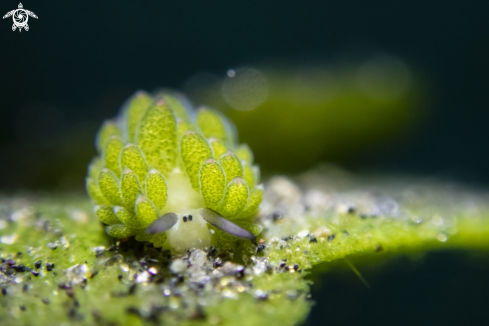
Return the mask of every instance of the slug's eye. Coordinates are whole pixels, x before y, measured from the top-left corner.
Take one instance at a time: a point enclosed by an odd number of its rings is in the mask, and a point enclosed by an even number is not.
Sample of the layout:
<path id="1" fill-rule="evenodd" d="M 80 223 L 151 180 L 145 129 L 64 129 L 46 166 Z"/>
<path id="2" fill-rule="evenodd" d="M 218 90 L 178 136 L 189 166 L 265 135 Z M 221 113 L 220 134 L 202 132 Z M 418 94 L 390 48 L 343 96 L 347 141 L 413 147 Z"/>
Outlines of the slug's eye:
<path id="1" fill-rule="evenodd" d="M 146 234 L 155 234 L 167 231 L 177 223 L 178 217 L 175 213 L 167 213 L 160 217 L 155 221 L 148 227 L 146 229 Z"/>
<path id="2" fill-rule="evenodd" d="M 188 221 L 192 221 L 192 215 L 189 215 L 188 217 Z"/>
<path id="3" fill-rule="evenodd" d="M 220 215 L 216 212 L 208 208 L 202 208 L 201 211 L 202 216 L 206 222 L 219 229 L 239 238 L 244 239 L 248 239 L 254 241 L 256 240 L 256 236 L 252 233 L 244 229 L 232 222 Z"/>

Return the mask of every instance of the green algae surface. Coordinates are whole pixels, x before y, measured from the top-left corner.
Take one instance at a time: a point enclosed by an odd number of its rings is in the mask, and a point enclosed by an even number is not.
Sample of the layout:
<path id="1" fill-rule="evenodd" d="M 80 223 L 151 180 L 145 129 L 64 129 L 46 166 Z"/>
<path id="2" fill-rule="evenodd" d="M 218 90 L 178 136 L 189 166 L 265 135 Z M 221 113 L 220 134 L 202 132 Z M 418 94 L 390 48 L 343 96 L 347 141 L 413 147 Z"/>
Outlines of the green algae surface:
<path id="1" fill-rule="evenodd" d="M 0 288 L 0 324 L 5 325 L 249 325 L 295 325 L 304 321 L 312 306 L 309 290 L 311 283 L 307 277 L 312 271 L 323 272 L 338 266 L 337 262 L 345 257 L 361 270 L 363 262 L 385 260 L 389 257 L 450 248 L 489 249 L 489 195 L 479 190 L 472 190 L 450 184 L 424 180 L 415 181 L 379 178 L 358 178 L 330 168 L 309 172 L 294 179 L 275 177 L 266 184 L 260 219 L 264 229 L 256 244 L 246 244 L 238 251 L 230 252 L 215 248 L 195 250 L 176 256 L 155 247 L 151 244 L 128 239 L 117 240 L 108 237 L 94 215 L 89 199 L 83 195 L 62 195 L 30 194 L 0 197 Z"/>

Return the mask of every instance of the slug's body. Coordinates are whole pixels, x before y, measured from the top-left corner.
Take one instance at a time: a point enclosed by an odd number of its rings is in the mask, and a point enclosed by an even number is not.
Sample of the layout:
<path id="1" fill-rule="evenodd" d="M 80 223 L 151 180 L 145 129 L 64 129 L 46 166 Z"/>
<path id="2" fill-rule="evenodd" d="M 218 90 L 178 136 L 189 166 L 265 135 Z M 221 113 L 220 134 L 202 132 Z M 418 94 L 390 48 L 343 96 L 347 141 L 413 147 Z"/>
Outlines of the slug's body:
<path id="1" fill-rule="evenodd" d="M 213 246 L 232 247 L 239 239 L 254 239 L 262 228 L 252 223 L 264 193 L 258 183 L 258 167 L 252 165 L 252 154 L 248 146 L 235 144 L 235 136 L 229 123 L 221 114 L 206 108 L 200 108 L 194 117 L 192 108 L 182 96 L 161 92 L 153 97 L 143 92 L 137 92 L 126 104 L 118 118 L 104 123 L 97 136 L 97 148 L 100 156 L 95 158 L 90 165 L 87 180 L 87 190 L 95 204 L 95 213 L 103 223 L 107 224 L 106 232 L 116 238 L 125 238 L 133 236 L 138 240 L 151 242 L 157 247 L 168 248 L 175 252 L 181 252 L 187 249 Z"/>

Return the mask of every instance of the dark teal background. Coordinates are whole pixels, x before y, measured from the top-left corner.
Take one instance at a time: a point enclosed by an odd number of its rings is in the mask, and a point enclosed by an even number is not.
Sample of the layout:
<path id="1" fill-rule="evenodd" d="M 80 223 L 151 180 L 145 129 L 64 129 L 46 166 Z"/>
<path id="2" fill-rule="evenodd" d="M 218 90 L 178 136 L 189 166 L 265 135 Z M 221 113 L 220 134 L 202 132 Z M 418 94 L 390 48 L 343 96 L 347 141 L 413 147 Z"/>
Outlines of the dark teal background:
<path id="1" fill-rule="evenodd" d="M 479 184 L 489 184 L 489 131 L 487 127 L 489 119 L 489 1 L 348 1 L 278 1 L 274 0 L 222 1 L 181 1 L 28 1 L 23 6 L 39 15 L 39 19 L 29 18 L 30 32 L 11 32 L 12 19 L 0 20 L 0 156 L 0 169 L 9 172 L 2 179 L 0 188 L 43 188 L 79 184 L 83 177 L 86 164 L 94 152 L 92 144 L 93 135 L 102 120 L 114 115 L 123 101 L 137 88 L 151 90 L 162 86 L 180 88 L 187 78 L 196 73 L 206 71 L 223 75 L 228 68 L 285 60 L 293 64 L 303 64 L 348 58 L 361 58 L 380 51 L 396 55 L 421 72 L 432 93 L 429 116 L 402 141 L 381 144 L 376 148 L 339 163 L 355 170 L 367 169 L 436 175 Z M 17 7 L 17 1 L 2 1 L 0 9 L 4 13 Z M 48 157 L 54 158 L 49 164 L 45 163 Z"/>

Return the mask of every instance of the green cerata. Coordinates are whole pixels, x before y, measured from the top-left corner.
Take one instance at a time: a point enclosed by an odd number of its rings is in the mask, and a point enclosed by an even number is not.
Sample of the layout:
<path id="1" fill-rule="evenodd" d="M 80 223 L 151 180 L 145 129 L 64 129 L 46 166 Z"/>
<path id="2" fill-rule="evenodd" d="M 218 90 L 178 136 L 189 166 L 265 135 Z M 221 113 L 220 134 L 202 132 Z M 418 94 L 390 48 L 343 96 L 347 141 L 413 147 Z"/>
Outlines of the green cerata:
<path id="1" fill-rule="evenodd" d="M 139 91 L 127 101 L 116 118 L 105 122 L 99 130 L 96 140 L 96 146 L 99 154 L 89 165 L 86 183 L 87 190 L 93 201 L 95 214 L 105 226 L 106 233 L 115 238 L 128 238 L 134 236 L 136 240 L 150 242 L 157 248 L 169 249 L 176 253 L 193 248 L 207 248 L 211 246 L 231 248 L 243 241 L 254 241 L 262 228 L 254 223 L 263 195 L 263 188 L 259 183 L 259 167 L 253 164 L 253 155 L 247 144 L 238 144 L 234 126 L 220 113 L 204 106 L 194 110 L 187 99 L 180 94 L 172 92 L 161 92 L 153 95 Z"/>

